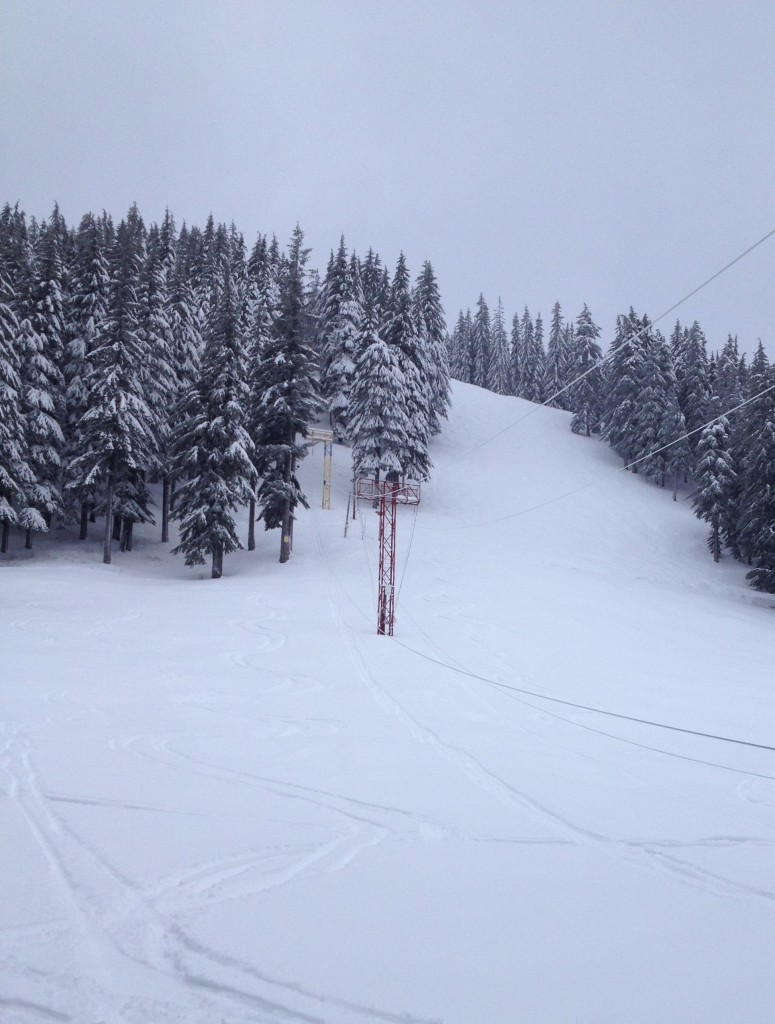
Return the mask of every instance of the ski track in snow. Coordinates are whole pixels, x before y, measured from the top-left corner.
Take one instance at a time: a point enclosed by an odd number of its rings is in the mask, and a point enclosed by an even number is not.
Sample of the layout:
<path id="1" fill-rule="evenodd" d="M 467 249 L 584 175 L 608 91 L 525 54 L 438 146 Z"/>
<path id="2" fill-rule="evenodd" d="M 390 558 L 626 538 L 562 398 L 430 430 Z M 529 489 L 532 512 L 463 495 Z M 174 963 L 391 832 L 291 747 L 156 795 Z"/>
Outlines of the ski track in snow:
<path id="1" fill-rule="evenodd" d="M 15 945 L 47 941 L 68 942 L 79 950 L 79 974 L 53 975 L 46 982 L 68 992 L 68 1001 L 90 1020 L 127 1024 L 178 1020 L 181 1011 L 190 1022 L 229 1020 L 234 1006 L 263 1015 L 254 1020 L 325 1023 L 381 1021 L 402 1024 L 437 1024 L 433 1019 L 393 1013 L 306 989 L 301 985 L 275 978 L 234 957 L 227 956 L 189 936 L 179 922 L 207 903 L 259 895 L 315 872 L 343 870 L 361 851 L 385 838 L 387 830 L 365 818 L 336 808 L 337 800 L 293 794 L 289 798 L 309 800 L 336 812 L 348 823 L 345 832 L 328 842 L 300 848 L 279 848 L 270 853 L 237 855 L 198 865 L 141 887 L 119 873 L 94 846 L 88 843 L 53 810 L 38 783 L 28 741 L 21 733 L 5 731 L 2 766 L 9 779 L 9 795 L 20 811 L 50 867 L 51 882 L 64 915 L 61 921 L 16 930 L 0 938 Z M 170 1002 L 152 1003 L 136 995 L 117 996 L 128 962 L 139 979 L 145 970 L 170 981 Z M 65 1012 L 22 1000 L 7 999 L 4 1004 L 15 1011 L 39 1014 L 50 1020 L 78 1020 Z M 262 779 L 209 766 L 210 777 L 241 779 L 247 785 L 262 785 Z M 167 737 L 154 745 L 161 753 L 169 752 Z M 283 784 L 268 779 L 271 789 L 283 796 Z M 139 737 L 123 745 L 133 750 Z"/>

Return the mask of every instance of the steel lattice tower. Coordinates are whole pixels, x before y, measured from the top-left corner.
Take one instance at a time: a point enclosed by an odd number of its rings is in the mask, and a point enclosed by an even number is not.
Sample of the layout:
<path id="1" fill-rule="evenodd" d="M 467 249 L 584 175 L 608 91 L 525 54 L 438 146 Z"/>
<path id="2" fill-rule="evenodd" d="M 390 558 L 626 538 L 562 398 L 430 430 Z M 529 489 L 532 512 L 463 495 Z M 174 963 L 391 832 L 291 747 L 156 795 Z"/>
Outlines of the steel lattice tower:
<path id="1" fill-rule="evenodd" d="M 355 494 L 358 499 L 376 501 L 379 517 L 379 564 L 378 587 L 377 634 L 392 636 L 394 632 L 395 614 L 395 585 L 397 504 L 420 504 L 420 484 L 415 482 L 377 481 L 371 478 L 357 478 Z"/>

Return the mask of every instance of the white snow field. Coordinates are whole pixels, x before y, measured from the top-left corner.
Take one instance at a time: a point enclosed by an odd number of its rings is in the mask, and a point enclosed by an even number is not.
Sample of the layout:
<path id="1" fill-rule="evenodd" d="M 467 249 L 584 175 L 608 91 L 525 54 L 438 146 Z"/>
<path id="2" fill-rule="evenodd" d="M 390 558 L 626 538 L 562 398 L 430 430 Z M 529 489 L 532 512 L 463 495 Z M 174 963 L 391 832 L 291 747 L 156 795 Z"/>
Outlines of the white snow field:
<path id="1" fill-rule="evenodd" d="M 0 757 L 0 1020 L 5 1024 L 71 1021 L 75 1024 L 579 1024 L 772 1024 L 775 1008 L 775 751 L 775 617 L 775 599 L 748 589 L 743 568 L 727 559 L 716 567 L 705 549 L 706 528 L 682 501 L 626 472 L 600 442 L 571 435 L 567 415 L 457 384 L 450 423 L 433 447 L 434 473 L 418 509 L 400 509 L 396 637 L 375 636 L 376 514 L 369 506 L 343 536 L 350 465 L 346 448 L 334 448 L 334 509 L 320 510 L 321 449 L 314 450 L 301 468 L 312 509 L 299 515 L 292 562 L 279 565 L 279 535 L 259 532 L 257 552 L 228 555 L 220 582 L 172 557 L 154 527 L 141 531 L 133 552 L 101 565 L 99 532 L 81 546 L 62 530 L 40 540 L 31 559 L 15 535 L 13 555 L 0 563 L 1 716 Z M 573 703 L 763 746 L 735 744 L 570 707 Z"/>

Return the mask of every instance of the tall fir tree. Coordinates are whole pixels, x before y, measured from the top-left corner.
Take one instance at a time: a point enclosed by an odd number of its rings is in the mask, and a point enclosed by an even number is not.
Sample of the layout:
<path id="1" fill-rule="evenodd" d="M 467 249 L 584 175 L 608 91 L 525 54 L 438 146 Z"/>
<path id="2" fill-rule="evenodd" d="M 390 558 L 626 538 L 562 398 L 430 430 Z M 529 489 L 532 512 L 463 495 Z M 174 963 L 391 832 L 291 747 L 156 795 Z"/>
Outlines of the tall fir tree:
<path id="1" fill-rule="evenodd" d="M 199 380 L 189 388 L 178 404 L 178 425 L 172 436 L 172 464 L 175 474 L 182 482 L 172 516 L 180 522 L 180 542 L 173 552 L 183 554 L 187 565 L 203 564 L 208 556 L 211 560 L 211 577 L 222 577 L 224 556 L 242 547 L 237 533 L 234 514 L 238 506 L 249 501 L 256 473 L 253 443 L 246 428 L 247 386 L 244 361 L 245 343 L 239 295 L 232 281 L 231 268 L 227 263 L 216 291 L 218 304 L 210 307 L 205 334 L 205 343 Z"/>
<path id="2" fill-rule="evenodd" d="M 709 370 L 705 337 L 699 324 L 695 321 L 680 342 L 675 363 L 678 397 L 690 437 L 690 443 L 695 451 L 699 441 L 700 429 L 707 420 L 707 408 L 711 393 L 709 381 Z"/>
<path id="3" fill-rule="evenodd" d="M 509 342 L 505 324 L 505 316 L 502 301 L 499 297 L 492 323 L 491 335 L 492 341 L 491 347 L 492 359 L 491 389 L 497 393 L 507 395 L 511 393 L 511 372 Z"/>
<path id="4" fill-rule="evenodd" d="M 62 424 L 65 415 L 64 384 L 61 368 L 63 362 L 64 314 L 61 284 L 62 272 L 59 237 L 56 230 L 44 224 L 38 235 L 36 248 L 26 245 L 23 266 L 24 283 L 21 299 L 24 304 L 24 315 L 21 321 L 21 349 L 22 409 L 26 424 L 29 464 L 34 478 L 25 495 L 26 547 L 31 547 L 33 533 L 47 531 L 54 517 L 64 512 L 61 490 L 62 458 L 64 439 Z"/>
<path id="5" fill-rule="evenodd" d="M 662 335 L 653 329 L 645 316 L 641 322 L 643 354 L 640 370 L 640 387 L 639 400 L 632 423 L 634 431 L 634 456 L 638 469 L 660 486 L 665 486 L 667 472 L 668 452 L 662 450 L 662 429 L 665 419 L 669 395 L 675 392 L 675 378 L 672 365 L 672 354 Z"/>
<path id="6" fill-rule="evenodd" d="M 432 436 L 441 432 L 441 420 L 447 418 L 450 401 L 450 370 L 446 342 L 446 325 L 438 284 L 430 261 L 426 261 L 417 279 L 412 299 L 421 355 L 424 362 L 430 397 L 429 406 L 429 428 Z"/>
<path id="7" fill-rule="evenodd" d="M 484 388 L 492 389 L 494 370 L 492 355 L 491 322 L 489 308 L 483 296 L 480 292 L 473 320 L 473 334 L 472 345 L 474 353 L 474 363 L 471 383 Z"/>
<path id="8" fill-rule="evenodd" d="M 571 353 L 567 347 L 568 337 L 566 333 L 560 303 L 556 301 L 553 307 L 545 363 L 545 401 L 554 408 L 569 409 L 569 394 L 565 389 L 570 380 L 569 375 Z"/>
<path id="9" fill-rule="evenodd" d="M 406 413 L 407 430 L 401 454 L 402 475 L 412 479 L 428 480 L 431 464 L 428 449 L 430 434 L 430 388 L 420 347 L 420 338 L 413 315 L 408 272 L 403 254 L 399 255 L 391 286 L 389 307 L 380 332 L 393 351 L 401 374 L 403 387 L 396 400 L 402 402 Z"/>
<path id="10" fill-rule="evenodd" d="M 520 396 L 522 384 L 523 349 L 522 330 L 519 316 L 516 312 L 513 316 L 510 338 L 511 394 Z"/>
<path id="11" fill-rule="evenodd" d="M 672 495 L 676 502 L 679 483 L 688 479 L 693 463 L 693 456 L 686 433 L 686 424 L 678 402 L 675 384 L 670 387 L 667 395 L 664 414 L 660 427 L 658 438 L 658 448 L 665 448 L 663 453 L 666 478 L 672 481 L 673 488 Z"/>
<path id="12" fill-rule="evenodd" d="M 303 248 L 303 231 L 296 227 L 282 268 L 278 309 L 264 353 L 258 383 L 262 397 L 261 421 L 258 432 L 258 469 L 262 479 L 258 493 L 259 517 L 268 529 L 281 527 L 280 562 L 289 561 L 292 545 L 292 530 L 297 504 L 309 505 L 296 477 L 296 462 L 306 454 L 307 446 L 296 441 L 299 434 L 303 439 L 321 405 L 313 350 L 304 343 L 304 269 L 309 251 Z"/>
<path id="13" fill-rule="evenodd" d="M 575 339 L 573 399 L 574 414 L 571 423 L 571 430 L 575 433 L 590 436 L 600 430 L 601 400 L 601 369 L 602 351 L 597 340 L 601 331 L 594 321 L 585 303 L 577 319 L 574 335 Z"/>
<path id="14" fill-rule="evenodd" d="M 470 347 L 470 340 L 469 336 L 471 319 L 469 310 L 468 320 L 461 309 L 448 343 L 448 357 L 451 377 L 470 384 L 470 368 L 468 355 Z"/>
<path id="15" fill-rule="evenodd" d="M 173 300 L 171 291 L 175 260 L 175 223 L 168 209 L 161 227 L 153 226 L 148 235 L 147 251 L 142 280 L 140 329 L 142 343 L 146 353 L 144 389 L 153 418 L 156 443 L 152 462 L 148 468 L 155 478 L 162 480 L 162 542 L 169 541 L 169 508 L 171 493 L 171 482 L 169 440 L 170 436 L 170 413 L 180 394 L 181 382 L 178 377 L 177 341 L 175 330 Z"/>
<path id="16" fill-rule="evenodd" d="M 355 345 L 363 309 L 363 295 L 360 278 L 360 267 L 357 259 L 353 254 L 345 271 L 344 286 L 338 310 L 330 326 L 330 342 L 332 354 L 328 367 L 325 384 L 325 397 L 328 403 L 335 440 L 344 441 L 348 436 L 350 399 L 355 365 Z"/>
<path id="17" fill-rule="evenodd" d="M 639 447 L 637 418 L 640 410 L 640 391 L 646 345 L 644 337 L 648 329 L 648 322 L 639 320 L 631 307 L 629 314 L 617 316 L 615 335 L 608 354 L 606 373 L 602 399 L 602 436 L 621 458 L 626 466 L 633 462 Z"/>
<path id="18" fill-rule="evenodd" d="M 736 474 L 729 448 L 729 424 L 722 416 L 703 429 L 697 449 L 697 464 L 695 472 L 696 489 L 692 499 L 696 515 L 710 524 L 708 547 L 716 563 L 720 560 L 724 537 L 734 523 L 736 511 L 733 504 L 736 482 Z"/>
<path id="19" fill-rule="evenodd" d="M 89 514 L 96 504 L 95 486 L 82 486 L 82 480 L 73 471 L 72 462 L 82 446 L 81 424 L 90 402 L 88 382 L 93 369 L 91 360 L 93 351 L 100 344 L 108 311 L 110 284 L 109 254 L 106 248 L 104 228 L 90 212 L 82 218 L 76 237 L 72 273 L 72 305 L 70 323 L 70 336 L 65 350 L 64 373 L 66 415 L 65 428 L 65 451 L 66 455 L 64 497 L 71 518 L 77 518 L 80 525 L 80 539 L 86 540 L 88 530 Z"/>
<path id="20" fill-rule="evenodd" d="M 19 507 L 23 504 L 24 496 L 35 481 L 29 463 L 29 455 L 22 406 L 22 390 L 19 336 L 20 332 L 19 324 L 11 305 L 11 287 L 0 265 L 0 554 L 8 551 L 10 527 L 19 522 Z"/>
<path id="21" fill-rule="evenodd" d="M 409 428 L 405 406 L 397 397 L 405 389 L 396 351 L 379 336 L 376 312 L 368 298 L 365 303 L 355 350 L 356 356 L 350 417 L 350 430 L 354 476 L 368 476 L 378 480 L 389 476 L 397 478 L 402 470 L 402 455 L 405 438 Z"/>
<path id="22" fill-rule="evenodd" d="M 111 563 L 115 514 L 127 515 L 126 531 L 135 520 L 152 521 L 149 505 L 150 497 L 144 475 L 154 456 L 156 441 L 154 418 L 144 388 L 147 355 L 140 331 L 141 303 L 138 292 L 143 270 L 145 231 L 138 209 L 134 205 L 118 228 L 112 258 L 109 307 L 102 331 L 90 356 L 92 369 L 87 379 L 88 407 L 78 424 L 78 443 L 70 469 L 70 479 L 80 490 L 104 489 L 103 507 L 105 518 L 103 562 Z"/>

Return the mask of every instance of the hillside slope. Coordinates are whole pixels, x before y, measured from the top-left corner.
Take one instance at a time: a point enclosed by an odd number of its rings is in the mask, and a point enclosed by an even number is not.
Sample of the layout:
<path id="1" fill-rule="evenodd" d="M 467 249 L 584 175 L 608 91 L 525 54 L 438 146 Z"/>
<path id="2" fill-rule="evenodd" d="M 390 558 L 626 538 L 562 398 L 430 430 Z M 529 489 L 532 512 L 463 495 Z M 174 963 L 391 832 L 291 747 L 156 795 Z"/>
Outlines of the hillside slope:
<path id="1" fill-rule="evenodd" d="M 377 517 L 366 507 L 343 536 L 349 473 L 347 450 L 335 447 L 333 511 L 319 510 L 320 450 L 301 466 L 312 508 L 299 517 L 292 562 L 279 566 L 276 534 L 259 536 L 259 550 L 228 557 L 222 581 L 186 567 L 145 531 L 131 554 L 102 567 L 97 539 L 79 547 L 59 534 L 0 565 L 1 777 L 0 1007 L 10 1024 L 58 1020 L 112 1024 L 232 1024 L 270 1022 L 490 1024 L 494 1022 L 770 1022 L 775 1012 L 771 959 L 775 932 L 775 752 L 587 711 L 584 707 L 773 747 L 773 601 L 747 589 L 740 565 L 712 563 L 705 549 L 705 527 L 667 493 L 623 472 L 599 442 L 571 435 L 566 414 L 456 384 L 451 421 L 433 451 L 435 470 L 418 510 L 400 509 L 396 639 L 374 636 Z"/>

